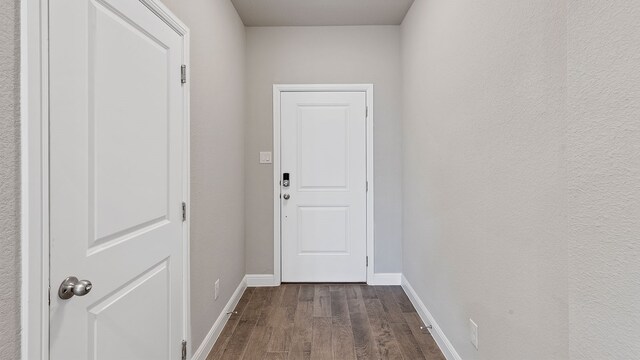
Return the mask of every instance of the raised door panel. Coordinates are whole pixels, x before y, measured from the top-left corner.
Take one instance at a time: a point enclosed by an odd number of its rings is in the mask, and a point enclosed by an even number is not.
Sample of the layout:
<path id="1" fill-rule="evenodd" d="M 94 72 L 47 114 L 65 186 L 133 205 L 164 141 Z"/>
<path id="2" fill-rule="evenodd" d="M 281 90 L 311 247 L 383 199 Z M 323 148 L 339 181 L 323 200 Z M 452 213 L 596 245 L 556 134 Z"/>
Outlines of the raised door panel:
<path id="1" fill-rule="evenodd" d="M 326 191 L 347 190 L 349 185 L 349 106 L 328 104 L 323 106 L 302 106 L 298 107 L 297 126 L 297 164 L 299 180 L 298 185 L 298 191 Z"/>
<path id="2" fill-rule="evenodd" d="M 92 247 L 125 238 L 138 231 L 165 223 L 168 218 L 169 197 L 168 188 L 170 167 L 169 150 L 169 85 L 167 76 L 170 72 L 169 47 L 129 19 L 100 4 L 92 3 L 89 21 L 89 118 L 90 208 L 92 212 L 90 220 Z"/>
<path id="3" fill-rule="evenodd" d="M 171 341 L 170 326 L 171 319 L 170 312 L 169 293 L 171 289 L 169 272 L 168 259 L 160 263 L 119 289 L 99 300 L 88 309 L 89 328 L 88 341 L 89 359 L 94 360 L 129 359 L 171 359 L 170 348 Z M 126 343 L 128 346 L 119 346 Z"/>
<path id="4" fill-rule="evenodd" d="M 349 224 L 349 207 L 328 207 L 317 206 L 313 207 L 305 206 L 299 206 L 297 216 L 297 227 L 298 255 L 349 255 L 351 244 Z"/>

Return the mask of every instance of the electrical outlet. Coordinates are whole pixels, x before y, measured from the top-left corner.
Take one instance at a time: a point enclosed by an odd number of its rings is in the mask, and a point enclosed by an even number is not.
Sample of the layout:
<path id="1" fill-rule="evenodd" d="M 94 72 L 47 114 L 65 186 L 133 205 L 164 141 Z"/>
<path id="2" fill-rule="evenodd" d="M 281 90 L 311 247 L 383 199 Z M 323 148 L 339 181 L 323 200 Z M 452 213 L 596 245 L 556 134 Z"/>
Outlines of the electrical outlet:
<path id="1" fill-rule="evenodd" d="M 219 296 L 220 286 L 220 281 L 221 280 L 217 279 L 214 286 L 214 300 L 217 300 Z"/>
<path id="2" fill-rule="evenodd" d="M 470 337 L 471 343 L 473 344 L 476 349 L 478 349 L 478 325 L 471 319 L 469 319 Z"/>

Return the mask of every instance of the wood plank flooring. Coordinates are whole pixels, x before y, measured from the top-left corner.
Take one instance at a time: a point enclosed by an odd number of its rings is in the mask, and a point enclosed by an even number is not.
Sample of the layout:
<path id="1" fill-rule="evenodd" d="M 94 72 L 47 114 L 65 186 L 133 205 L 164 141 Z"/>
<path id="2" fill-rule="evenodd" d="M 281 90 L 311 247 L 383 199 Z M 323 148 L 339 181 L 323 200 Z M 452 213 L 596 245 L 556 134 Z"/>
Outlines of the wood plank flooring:
<path id="1" fill-rule="evenodd" d="M 421 321 L 410 301 L 400 286 L 371 286 L 356 284 L 284 284 L 278 287 L 252 288 L 247 289 L 207 358 L 211 360 L 227 359 L 234 360 L 277 360 L 366 360 L 370 359 L 445 360 L 432 337 L 419 329 Z"/>

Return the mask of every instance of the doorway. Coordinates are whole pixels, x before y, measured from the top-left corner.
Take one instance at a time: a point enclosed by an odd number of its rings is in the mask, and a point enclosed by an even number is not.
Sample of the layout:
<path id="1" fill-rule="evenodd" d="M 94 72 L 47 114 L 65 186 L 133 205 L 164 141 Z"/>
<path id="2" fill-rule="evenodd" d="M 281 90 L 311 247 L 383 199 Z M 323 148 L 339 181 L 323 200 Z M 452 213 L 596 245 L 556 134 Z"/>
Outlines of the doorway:
<path id="1" fill-rule="evenodd" d="M 281 269 L 281 282 L 366 282 L 372 265 L 369 254 L 373 251 L 372 211 L 372 125 L 372 85 L 299 85 L 291 86 L 275 85 L 274 90 L 274 173 L 275 189 L 274 204 L 276 239 L 276 269 Z"/>

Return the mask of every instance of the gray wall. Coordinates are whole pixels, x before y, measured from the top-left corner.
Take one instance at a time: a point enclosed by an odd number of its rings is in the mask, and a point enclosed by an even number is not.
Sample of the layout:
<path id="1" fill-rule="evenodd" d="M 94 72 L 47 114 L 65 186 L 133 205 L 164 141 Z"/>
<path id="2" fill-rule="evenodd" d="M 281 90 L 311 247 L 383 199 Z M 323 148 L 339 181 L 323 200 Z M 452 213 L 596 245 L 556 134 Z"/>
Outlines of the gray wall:
<path id="1" fill-rule="evenodd" d="M 259 164 L 259 151 L 272 151 L 272 85 L 278 83 L 374 83 L 374 111 L 375 209 L 375 272 L 401 272 L 401 152 L 401 111 L 400 30 L 398 26 L 350 27 L 247 27 L 247 109 L 246 140 L 246 250 L 247 274 L 273 274 L 273 166 Z"/>
<path id="2" fill-rule="evenodd" d="M 20 185 L 20 164 L 19 151 L 20 147 L 19 132 L 20 128 L 19 119 L 19 1 L 15 0 L 0 1 L 0 290 L 0 327 L 0 359 L 19 359 L 20 347 L 20 300 L 18 292 L 6 291 L 6 289 L 20 289 L 20 261 L 19 246 L 20 242 L 19 231 L 20 223 L 19 219 Z"/>
<path id="3" fill-rule="evenodd" d="M 569 246 L 570 358 L 578 360 L 614 360 L 639 359 L 640 350 L 640 1 L 618 1 L 570 0 L 568 23 L 569 116 L 568 121 L 568 206 Z"/>
<path id="4" fill-rule="evenodd" d="M 230 1 L 226 0 L 171 0 L 165 2 L 191 30 L 191 173 L 191 285 L 192 349 L 197 349 L 235 290 L 245 274 L 244 245 L 244 117 L 245 29 Z M 221 296 L 214 303 L 214 281 L 219 278 L 221 282 Z"/>
<path id="5" fill-rule="evenodd" d="M 564 158 L 566 91 L 566 2 L 555 0 L 518 1 L 429 0 L 415 2 L 403 24 L 404 118 L 403 134 L 404 146 L 404 273 L 464 360 L 566 360 L 568 356 L 566 169 Z M 479 352 L 469 342 L 469 317 L 479 325 Z"/>

